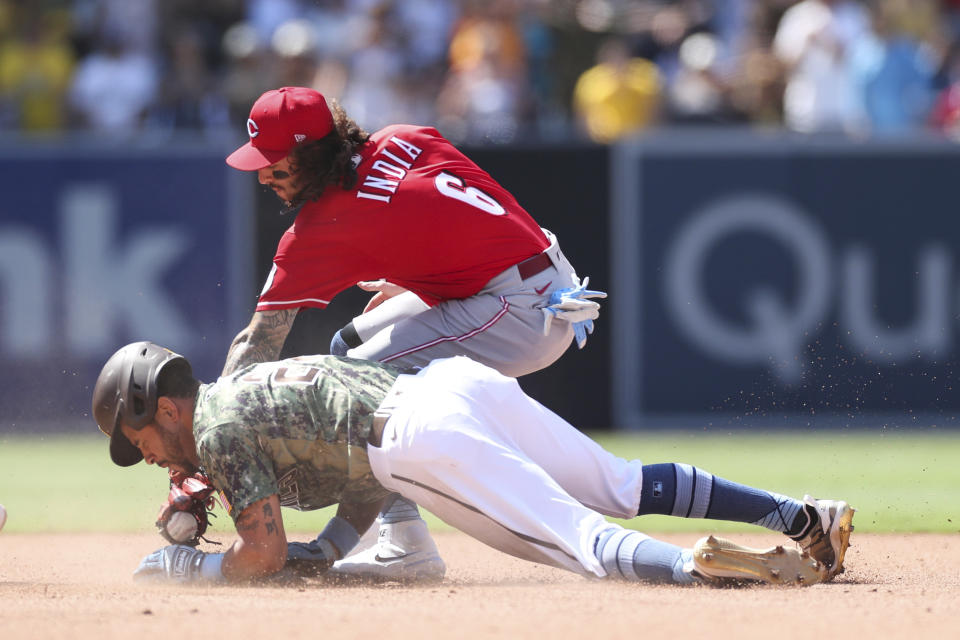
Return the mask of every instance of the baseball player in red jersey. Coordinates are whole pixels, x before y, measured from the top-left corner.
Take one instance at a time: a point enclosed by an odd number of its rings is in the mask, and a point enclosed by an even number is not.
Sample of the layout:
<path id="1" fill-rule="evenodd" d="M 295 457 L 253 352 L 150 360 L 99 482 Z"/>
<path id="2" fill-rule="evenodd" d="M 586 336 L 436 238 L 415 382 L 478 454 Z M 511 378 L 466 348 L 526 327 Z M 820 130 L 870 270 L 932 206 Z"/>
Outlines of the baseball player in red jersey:
<path id="1" fill-rule="evenodd" d="M 250 324 L 235 339 L 226 358 L 224 376 L 245 365 L 277 359 L 299 309 L 326 306 L 337 293 L 357 284 L 375 294 L 363 312 L 333 337 L 330 353 L 417 368 L 437 358 L 464 355 L 514 377 L 536 371 L 556 361 L 575 338 L 582 349 L 600 306 L 593 299 L 606 294 L 588 290 L 560 250 L 555 237 L 536 223 L 514 197 L 432 128 L 397 124 L 368 135 L 335 103 L 331 107 L 320 93 L 308 88 L 286 87 L 264 93 L 252 107 L 247 125 L 250 140 L 226 159 L 230 167 L 258 173 L 259 183 L 271 188 L 298 215 L 279 243 L 272 267 Z M 397 496 L 381 513 L 378 543 L 339 562 L 334 570 L 367 577 L 413 579 L 442 577 L 445 568 L 415 504 Z"/>

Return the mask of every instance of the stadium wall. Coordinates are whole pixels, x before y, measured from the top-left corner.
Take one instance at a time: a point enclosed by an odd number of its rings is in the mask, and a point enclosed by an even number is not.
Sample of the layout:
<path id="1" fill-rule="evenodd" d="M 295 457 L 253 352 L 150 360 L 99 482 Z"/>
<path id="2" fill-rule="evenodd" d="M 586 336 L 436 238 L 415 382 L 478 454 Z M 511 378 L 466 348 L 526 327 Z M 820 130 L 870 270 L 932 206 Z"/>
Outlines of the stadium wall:
<path id="1" fill-rule="evenodd" d="M 960 238 L 951 178 L 960 166 L 960 150 L 950 143 L 917 141 L 853 142 L 699 131 L 663 133 L 608 148 L 592 145 L 465 148 L 466 152 L 504 184 L 542 225 L 554 231 L 580 274 L 611 295 L 585 350 L 572 349 L 549 369 L 523 378 L 520 383 L 533 396 L 581 428 L 732 428 L 954 425 L 958 401 L 953 390 L 960 304 L 955 254 Z M 117 346 L 136 339 L 152 339 L 190 355 L 204 380 L 217 376 L 231 338 L 248 320 L 280 234 L 289 225 L 273 195 L 222 163 L 228 145 L 158 144 L 133 148 L 85 143 L 5 144 L 0 152 L 0 328 L 0 432 L 89 429 L 89 393 L 99 367 Z M 330 336 L 364 305 L 367 295 L 355 289 L 339 295 L 326 310 L 301 313 L 283 355 L 327 352 Z"/>
<path id="2" fill-rule="evenodd" d="M 863 427 L 956 426 L 960 397 L 954 389 L 958 360 L 960 289 L 956 268 L 960 235 L 955 178 L 960 167 L 958 146 L 941 140 L 851 141 L 781 135 L 732 135 L 728 132 L 674 132 L 624 144 L 613 151 L 611 249 L 614 289 L 610 303 L 615 349 L 611 352 L 614 423 L 623 428 L 682 427 Z"/>

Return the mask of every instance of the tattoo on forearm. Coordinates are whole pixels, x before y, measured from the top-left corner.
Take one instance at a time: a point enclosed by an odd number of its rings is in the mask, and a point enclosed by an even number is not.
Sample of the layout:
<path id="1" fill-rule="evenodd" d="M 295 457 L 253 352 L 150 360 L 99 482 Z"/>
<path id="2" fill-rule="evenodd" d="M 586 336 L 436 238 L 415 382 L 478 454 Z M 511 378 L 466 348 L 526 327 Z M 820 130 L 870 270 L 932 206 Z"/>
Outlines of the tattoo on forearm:
<path id="1" fill-rule="evenodd" d="M 235 525 L 238 532 L 252 531 L 258 528 L 260 523 L 258 518 L 251 514 L 245 514 L 240 516 Z"/>
<path id="2" fill-rule="evenodd" d="M 299 309 L 286 309 L 282 310 L 256 313 L 250 324 L 234 340 L 230 347 L 223 370 L 221 375 L 227 375 L 250 364 L 277 360 Z"/>
<path id="3" fill-rule="evenodd" d="M 279 535 L 279 530 L 273 515 L 271 504 L 264 504 L 263 509 L 263 513 L 265 520 L 265 525 L 267 533 L 271 535 Z"/>

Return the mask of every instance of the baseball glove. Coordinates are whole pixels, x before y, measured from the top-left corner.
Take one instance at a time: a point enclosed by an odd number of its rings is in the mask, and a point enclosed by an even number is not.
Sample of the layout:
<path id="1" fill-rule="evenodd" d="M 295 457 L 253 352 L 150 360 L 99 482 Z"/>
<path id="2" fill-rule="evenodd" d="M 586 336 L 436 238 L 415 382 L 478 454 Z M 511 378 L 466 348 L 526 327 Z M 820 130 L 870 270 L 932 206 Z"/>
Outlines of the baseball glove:
<path id="1" fill-rule="evenodd" d="M 213 496 L 215 489 L 205 474 L 200 472 L 190 475 L 170 470 L 170 488 L 167 501 L 161 508 L 156 521 L 156 525 L 161 535 L 168 541 L 174 544 L 197 546 L 201 540 L 211 542 L 203 537 L 209 523 L 209 517 L 216 517 L 212 512 L 215 501 Z"/>

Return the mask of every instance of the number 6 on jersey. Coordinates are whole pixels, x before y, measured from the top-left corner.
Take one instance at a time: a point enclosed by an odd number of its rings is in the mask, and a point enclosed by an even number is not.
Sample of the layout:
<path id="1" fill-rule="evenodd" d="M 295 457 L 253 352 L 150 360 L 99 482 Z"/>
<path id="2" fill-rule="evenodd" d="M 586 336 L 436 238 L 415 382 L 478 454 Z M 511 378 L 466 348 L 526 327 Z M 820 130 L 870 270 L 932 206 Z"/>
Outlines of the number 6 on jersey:
<path id="1" fill-rule="evenodd" d="M 506 215 L 506 211 L 495 199 L 481 190 L 474 187 L 467 187 L 465 183 L 461 178 L 446 172 L 442 172 L 435 178 L 435 186 L 441 194 L 461 201 L 477 208 L 487 213 L 495 215 Z"/>

